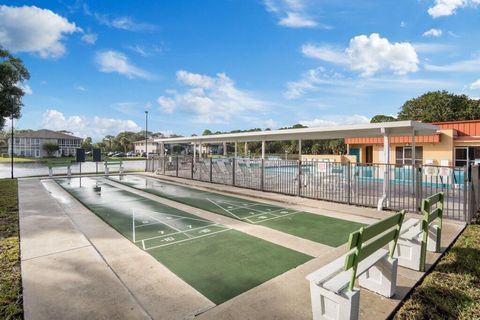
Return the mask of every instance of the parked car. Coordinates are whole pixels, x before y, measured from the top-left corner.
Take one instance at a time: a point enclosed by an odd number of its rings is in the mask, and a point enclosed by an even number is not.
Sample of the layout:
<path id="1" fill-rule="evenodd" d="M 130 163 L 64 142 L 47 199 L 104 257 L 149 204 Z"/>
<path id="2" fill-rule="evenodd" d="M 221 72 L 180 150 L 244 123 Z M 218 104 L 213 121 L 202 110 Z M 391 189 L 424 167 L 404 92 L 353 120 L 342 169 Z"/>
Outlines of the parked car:
<path id="1" fill-rule="evenodd" d="M 89 156 L 92 155 L 92 151 L 89 151 L 85 152 L 85 155 Z"/>
<path id="2" fill-rule="evenodd" d="M 125 153 L 123 152 L 117 152 L 113 154 L 113 157 L 125 157 Z"/>
<path id="3" fill-rule="evenodd" d="M 129 151 L 131 152 L 127 152 L 126 155 L 128 157 L 135 157 L 136 155 L 137 154 L 133 151 Z"/>
<path id="4" fill-rule="evenodd" d="M 110 157 L 111 157 L 117 152 L 108 152 L 107 156 Z"/>

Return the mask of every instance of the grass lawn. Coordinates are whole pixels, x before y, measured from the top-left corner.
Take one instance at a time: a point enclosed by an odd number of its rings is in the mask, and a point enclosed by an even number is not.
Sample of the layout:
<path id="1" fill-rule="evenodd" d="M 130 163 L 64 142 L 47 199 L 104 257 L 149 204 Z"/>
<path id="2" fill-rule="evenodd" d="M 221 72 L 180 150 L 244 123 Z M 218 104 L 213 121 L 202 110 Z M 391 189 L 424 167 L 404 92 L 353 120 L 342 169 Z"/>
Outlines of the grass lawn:
<path id="1" fill-rule="evenodd" d="M 432 271 L 414 291 L 410 298 L 406 301 L 397 313 L 394 319 L 480 319 L 480 223 L 467 226 L 463 233 Z"/>
<path id="2" fill-rule="evenodd" d="M 0 182 L 0 319 L 23 319 L 23 314 L 20 259 L 19 242 L 17 180 L 1 179 Z"/>
<path id="3" fill-rule="evenodd" d="M 37 160 L 33 158 L 22 158 L 14 157 L 14 163 L 30 163 L 37 162 Z M 9 163 L 11 162 L 11 158 L 9 157 L 0 157 L 0 163 Z"/>

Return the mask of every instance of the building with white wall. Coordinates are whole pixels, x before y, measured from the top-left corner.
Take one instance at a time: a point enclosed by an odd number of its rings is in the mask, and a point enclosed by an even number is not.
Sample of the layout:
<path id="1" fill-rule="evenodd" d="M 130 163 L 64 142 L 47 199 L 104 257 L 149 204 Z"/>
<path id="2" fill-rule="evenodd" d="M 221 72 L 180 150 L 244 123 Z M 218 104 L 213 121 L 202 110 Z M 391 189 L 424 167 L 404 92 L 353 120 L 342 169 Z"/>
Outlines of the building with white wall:
<path id="1" fill-rule="evenodd" d="M 28 131 L 20 133 L 16 133 L 14 136 L 13 152 L 15 156 L 34 157 L 42 157 L 47 156 L 47 154 L 42 147 L 44 143 L 53 143 L 59 145 L 59 151 L 55 152 L 54 156 L 74 156 L 76 153 L 76 149 L 81 147 L 81 144 L 83 139 L 66 133 L 44 129 L 35 131 Z M 11 154 L 11 137 L 8 140 L 8 153 Z"/>

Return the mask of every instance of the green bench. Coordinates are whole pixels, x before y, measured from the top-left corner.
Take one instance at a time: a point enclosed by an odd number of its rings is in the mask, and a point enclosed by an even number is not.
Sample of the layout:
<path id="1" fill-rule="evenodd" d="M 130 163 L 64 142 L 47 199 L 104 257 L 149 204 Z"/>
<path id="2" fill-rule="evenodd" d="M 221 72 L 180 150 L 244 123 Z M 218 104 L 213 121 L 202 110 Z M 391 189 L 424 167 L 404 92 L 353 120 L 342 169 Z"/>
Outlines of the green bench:
<path id="1" fill-rule="evenodd" d="M 426 251 L 436 252 L 440 252 L 442 223 L 443 218 L 444 200 L 444 194 L 441 192 L 422 200 L 421 209 L 423 219 L 408 219 L 402 226 L 400 237 L 397 246 L 396 255 L 399 265 L 419 271 L 425 271 Z"/>
<path id="2" fill-rule="evenodd" d="M 307 276 L 310 285 L 313 319 L 357 319 L 359 314 L 359 298 L 360 290 L 354 286 L 357 278 L 360 286 L 386 297 L 391 297 L 395 294 L 398 263 L 394 255 L 405 213 L 404 209 L 396 214 L 350 234 L 347 253 L 339 258 Z M 388 245 L 389 249 L 383 249 Z"/>
<path id="3" fill-rule="evenodd" d="M 59 160 L 54 159 L 56 160 L 48 160 L 47 162 L 47 166 L 49 170 L 49 176 L 52 177 L 53 175 L 53 169 L 56 168 L 67 168 L 67 174 L 70 178 L 71 174 L 71 169 L 72 161 L 70 160 L 57 159 Z"/>
<path id="4" fill-rule="evenodd" d="M 122 160 L 109 160 L 107 159 L 104 163 L 105 171 L 105 175 L 109 175 L 110 173 L 110 167 L 119 167 L 119 174 L 123 174 L 124 173 L 124 169 Z"/>

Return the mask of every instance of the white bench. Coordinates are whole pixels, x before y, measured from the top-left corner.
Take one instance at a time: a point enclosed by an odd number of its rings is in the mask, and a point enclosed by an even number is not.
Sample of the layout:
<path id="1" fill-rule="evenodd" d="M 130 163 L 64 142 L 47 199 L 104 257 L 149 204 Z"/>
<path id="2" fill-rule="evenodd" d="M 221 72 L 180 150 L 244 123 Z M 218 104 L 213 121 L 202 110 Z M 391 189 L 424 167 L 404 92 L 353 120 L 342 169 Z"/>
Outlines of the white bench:
<path id="1" fill-rule="evenodd" d="M 109 167 L 116 166 L 120 167 L 119 168 L 119 174 L 123 174 L 124 172 L 123 162 L 121 160 L 115 161 L 109 160 L 111 161 L 107 160 L 104 162 L 105 170 L 105 175 L 109 175 Z"/>
<path id="2" fill-rule="evenodd" d="M 349 242 L 349 250 L 346 254 L 307 276 L 310 285 L 313 319 L 317 320 L 322 319 L 358 319 L 359 311 L 359 298 L 360 290 L 354 287 L 355 281 L 358 277 L 360 286 L 386 297 L 391 297 L 395 294 L 397 273 L 397 259 L 393 258 L 394 253 L 405 211 L 401 211 L 393 216 L 380 221 L 370 226 L 364 227 L 350 235 Z M 390 245 L 389 250 L 382 248 L 388 244 Z"/>
<path id="3" fill-rule="evenodd" d="M 425 265 L 426 251 L 435 252 L 440 252 L 441 232 L 443 213 L 443 207 L 444 197 L 443 193 L 438 193 L 428 198 L 422 200 L 422 207 L 423 219 L 409 219 L 403 224 L 394 257 L 398 258 L 398 265 L 419 271 L 425 271 Z"/>
<path id="4" fill-rule="evenodd" d="M 72 161 L 70 160 L 64 160 L 61 159 L 57 160 L 48 160 L 47 164 L 49 171 L 49 176 L 52 177 L 53 175 L 53 168 L 55 168 L 62 167 L 67 168 L 67 173 L 68 177 L 71 177 L 71 169 Z"/>

